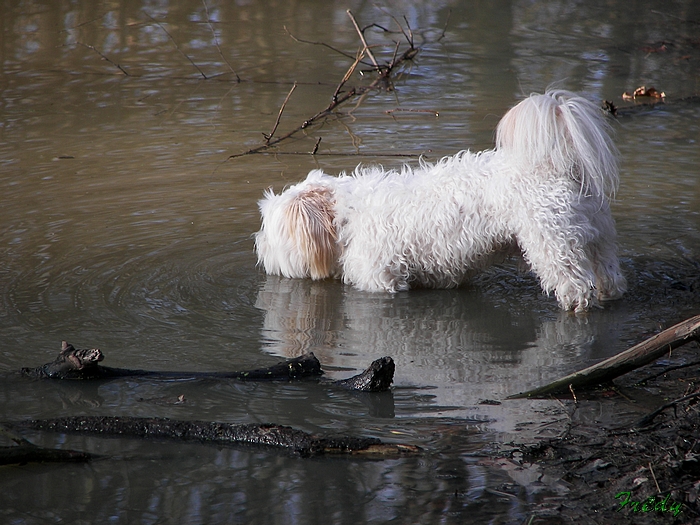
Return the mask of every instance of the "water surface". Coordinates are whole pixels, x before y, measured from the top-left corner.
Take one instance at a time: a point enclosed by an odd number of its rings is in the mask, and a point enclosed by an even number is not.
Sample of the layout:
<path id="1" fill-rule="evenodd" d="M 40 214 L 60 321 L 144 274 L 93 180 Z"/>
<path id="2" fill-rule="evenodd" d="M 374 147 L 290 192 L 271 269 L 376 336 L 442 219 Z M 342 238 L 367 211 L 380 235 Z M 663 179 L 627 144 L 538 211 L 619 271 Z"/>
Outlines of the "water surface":
<path id="1" fill-rule="evenodd" d="M 528 504 L 559 485 L 544 487 L 536 472 L 478 459 L 478 453 L 492 444 L 555 435 L 566 414 L 558 401 L 525 401 L 482 404 L 551 380 L 620 351 L 661 328 L 698 312 L 700 225 L 700 107 L 696 99 L 700 58 L 696 32 L 700 11 L 695 3 L 679 1 L 657 11 L 656 3 L 594 2 L 395 2 L 379 8 L 359 2 L 181 2 L 28 2 L 3 8 L 3 40 L 0 52 L 0 358 L 2 420 L 93 414 L 289 424 L 307 431 L 359 434 L 418 444 L 427 449 L 424 457 L 389 461 L 303 460 L 276 453 L 66 436 L 26 435 L 35 443 L 78 448 L 110 457 L 87 465 L 33 465 L 0 469 L 0 515 L 6 523 L 335 523 L 380 522 L 518 523 L 528 518 Z M 256 266 L 251 235 L 259 228 L 257 201 L 268 186 L 278 191 L 318 167 L 335 174 L 363 162 L 394 166 L 490 146 L 498 118 L 520 98 L 553 84 L 622 106 L 621 93 L 649 84 L 667 93 L 667 103 L 621 113 L 614 126 L 622 157 L 621 186 L 613 207 L 630 291 L 622 300 L 582 317 L 559 312 L 553 298 L 542 295 L 535 279 L 515 263 L 488 271 L 460 290 L 382 294 L 361 293 L 337 282 L 310 282 L 267 277 Z M 62 340 L 103 349 L 110 366 L 172 370 L 231 370 L 270 364 L 281 358 L 313 350 L 333 378 L 348 377 L 385 354 L 398 364 L 394 391 L 384 396 L 361 396 L 312 384 L 252 384 L 209 381 L 124 380 L 98 384 L 49 384 L 23 380 L 11 372 L 53 360 Z M 279 147 L 278 154 L 228 158 L 261 144 L 294 82 L 298 85 L 283 113 L 278 134 L 289 131 L 324 107 L 352 61 L 327 47 L 301 43 L 289 37 L 321 42 L 354 55 L 358 38 L 345 11 L 350 8 L 360 22 L 396 29 L 394 18 L 409 23 L 421 54 L 396 79 L 393 90 L 371 93 Z M 368 39 L 389 44 L 375 52 L 387 61 L 402 34 L 367 30 Z M 612 409 L 622 414 L 633 409 L 621 402 Z M 371 82 L 355 74 L 349 86 Z M 308 155 L 320 137 L 319 156 Z M 188 402 L 171 404 L 181 394 Z"/>

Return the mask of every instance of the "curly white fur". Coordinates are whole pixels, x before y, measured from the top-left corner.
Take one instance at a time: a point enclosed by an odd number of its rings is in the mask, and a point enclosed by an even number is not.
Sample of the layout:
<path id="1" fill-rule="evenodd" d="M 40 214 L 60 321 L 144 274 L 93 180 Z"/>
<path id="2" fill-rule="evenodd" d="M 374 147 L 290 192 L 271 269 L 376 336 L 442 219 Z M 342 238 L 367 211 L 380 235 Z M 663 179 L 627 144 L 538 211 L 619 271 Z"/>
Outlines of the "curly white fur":
<path id="1" fill-rule="evenodd" d="M 270 190 L 260 202 L 262 228 L 256 235 L 257 258 L 268 273 L 294 278 L 338 277 L 362 290 L 396 292 L 415 287 L 449 288 L 460 285 L 474 272 L 498 260 L 499 256 L 519 251 L 539 279 L 545 293 L 554 292 L 562 309 L 583 311 L 605 300 L 621 297 L 627 285 L 620 272 L 615 241 L 616 233 L 608 202 L 618 185 L 617 151 L 611 139 L 609 127 L 600 109 L 585 99 L 565 91 L 552 90 L 543 95 L 531 95 L 509 111 L 498 125 L 495 149 L 476 153 L 464 151 L 433 164 L 422 163 L 415 169 L 406 166 L 402 171 L 386 171 L 379 167 L 358 167 L 352 175 L 329 176 L 318 170 L 311 171 L 306 180 L 277 195 Z"/>

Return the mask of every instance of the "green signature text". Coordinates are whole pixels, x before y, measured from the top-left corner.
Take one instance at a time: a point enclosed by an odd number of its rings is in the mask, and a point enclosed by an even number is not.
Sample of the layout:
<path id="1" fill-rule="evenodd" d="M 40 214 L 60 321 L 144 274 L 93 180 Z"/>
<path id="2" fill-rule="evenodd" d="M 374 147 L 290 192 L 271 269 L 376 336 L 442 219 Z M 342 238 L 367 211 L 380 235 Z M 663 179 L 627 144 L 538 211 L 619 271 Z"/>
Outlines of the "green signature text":
<path id="1" fill-rule="evenodd" d="M 634 512 L 668 512 L 676 516 L 682 511 L 682 503 L 670 500 L 670 494 L 663 499 L 659 496 L 651 496 L 642 501 L 636 501 L 632 500 L 630 491 L 622 491 L 615 495 L 615 499 L 621 499 L 619 511 L 628 506 Z"/>

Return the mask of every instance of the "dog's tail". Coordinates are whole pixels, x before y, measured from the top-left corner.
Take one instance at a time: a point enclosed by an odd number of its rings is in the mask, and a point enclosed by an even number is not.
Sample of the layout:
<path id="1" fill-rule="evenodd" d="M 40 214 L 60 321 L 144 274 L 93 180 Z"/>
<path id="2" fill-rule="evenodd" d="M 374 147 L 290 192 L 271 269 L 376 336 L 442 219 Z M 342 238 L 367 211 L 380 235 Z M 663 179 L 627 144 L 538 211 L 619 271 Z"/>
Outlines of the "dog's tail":
<path id="1" fill-rule="evenodd" d="M 291 278 L 303 278 L 322 279 L 335 275 L 337 263 L 337 237 L 334 224 L 333 197 L 332 191 L 328 187 L 310 184 L 308 180 L 276 196 L 270 189 L 259 203 L 262 218 L 262 227 L 255 237 L 255 241 L 258 260 L 268 274 L 279 275 Z"/>
<path id="2" fill-rule="evenodd" d="M 593 103 L 570 92 L 559 90 L 548 90 L 544 95 L 534 94 L 519 103 L 504 116 L 498 125 L 496 139 L 496 149 L 512 156 L 518 166 L 530 166 L 534 172 L 555 174 L 568 176 L 580 183 L 582 192 L 600 198 L 613 196 L 618 184 L 618 152 L 612 140 L 610 127 L 602 110 Z"/>

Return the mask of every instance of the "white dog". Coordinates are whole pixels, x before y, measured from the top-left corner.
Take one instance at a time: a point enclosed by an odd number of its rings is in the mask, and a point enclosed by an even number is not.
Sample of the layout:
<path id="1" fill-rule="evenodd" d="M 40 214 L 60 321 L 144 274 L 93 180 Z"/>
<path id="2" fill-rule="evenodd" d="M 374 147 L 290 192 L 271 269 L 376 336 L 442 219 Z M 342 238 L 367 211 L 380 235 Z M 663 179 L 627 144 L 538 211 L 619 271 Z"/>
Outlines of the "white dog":
<path id="1" fill-rule="evenodd" d="M 336 276 L 362 290 L 396 292 L 415 287 L 451 288 L 462 284 L 470 275 L 517 249 L 537 276 L 545 293 L 554 292 L 562 309 L 581 311 L 622 295 L 627 287 L 618 265 L 615 226 L 608 203 L 618 184 L 617 155 L 605 117 L 596 105 L 567 91 L 551 90 L 543 95 L 531 95 L 509 111 L 498 124 L 495 149 L 476 153 L 464 151 L 433 164 L 422 163 L 416 170 L 406 167 L 401 171 L 385 171 L 379 167 L 358 167 L 352 175 L 329 176 L 318 170 L 311 171 L 306 180 L 277 195 L 269 189 L 260 203 L 262 226 L 256 237 L 258 260 L 268 273 L 287 277 L 321 279 Z"/>

